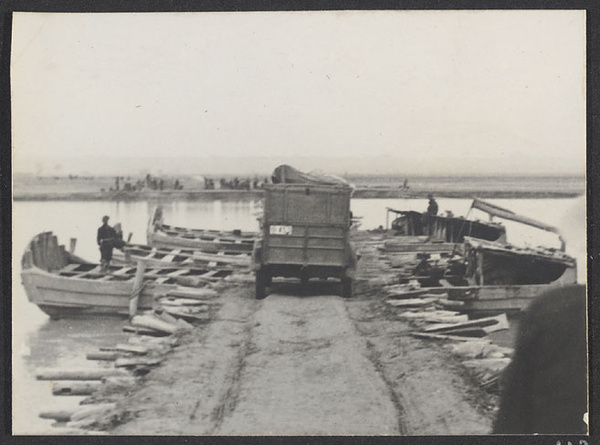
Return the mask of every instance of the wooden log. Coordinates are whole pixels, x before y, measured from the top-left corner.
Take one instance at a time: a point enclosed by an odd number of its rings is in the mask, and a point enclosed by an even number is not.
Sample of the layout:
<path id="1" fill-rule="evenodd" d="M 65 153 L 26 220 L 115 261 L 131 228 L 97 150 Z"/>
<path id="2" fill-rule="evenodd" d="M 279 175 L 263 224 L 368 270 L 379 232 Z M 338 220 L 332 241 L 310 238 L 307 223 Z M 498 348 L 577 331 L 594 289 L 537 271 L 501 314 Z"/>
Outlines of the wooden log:
<path id="1" fill-rule="evenodd" d="M 62 395 L 76 396 L 83 395 L 91 395 L 99 389 L 102 384 L 103 383 L 99 381 L 94 380 L 90 381 L 60 381 L 53 383 L 52 387 L 52 391 L 53 395 L 57 396 Z"/>
<path id="2" fill-rule="evenodd" d="M 183 287 L 179 287 L 172 290 L 167 291 L 167 297 L 176 297 L 192 299 L 200 300 L 216 298 L 219 294 L 213 289 L 207 288 L 202 288 L 196 289 Z"/>
<path id="3" fill-rule="evenodd" d="M 70 421 L 71 417 L 76 410 L 74 409 L 68 410 L 70 409 L 56 410 L 53 409 L 49 410 L 45 410 L 39 413 L 39 417 L 45 419 L 49 419 L 54 420 L 58 422 L 66 422 Z"/>
<path id="4" fill-rule="evenodd" d="M 135 377 L 107 377 L 102 380 L 102 384 L 113 387 L 130 387 L 135 385 L 136 381 Z"/>
<path id="5" fill-rule="evenodd" d="M 118 368 L 124 367 L 147 366 L 156 366 L 161 363 L 162 359 L 160 358 L 133 357 L 128 358 L 121 358 L 115 361 L 115 367 Z"/>
<path id="6" fill-rule="evenodd" d="M 95 417 L 103 414 L 108 411 L 112 410 L 116 408 L 116 403 L 105 403 L 103 404 L 88 405 L 79 409 L 72 414 L 70 420 L 73 422 L 77 422 L 84 419 L 91 417 Z"/>
<path id="7" fill-rule="evenodd" d="M 100 380 L 105 377 L 110 376 L 126 376 L 130 375 L 126 371 L 115 369 L 98 369 L 94 368 L 90 369 L 53 369 L 48 369 L 39 370 L 36 375 L 37 380 Z"/>
<path id="8" fill-rule="evenodd" d="M 101 351 L 97 351 L 99 352 L 91 352 L 86 354 L 86 359 L 88 360 L 109 361 L 113 361 L 120 357 L 122 355 L 117 352 Z"/>
<path id="9" fill-rule="evenodd" d="M 146 315 L 138 315 L 132 318 L 131 323 L 133 326 L 151 329 L 164 332 L 169 334 L 173 334 L 180 330 L 178 326 L 152 316 Z"/>
<path id="10" fill-rule="evenodd" d="M 118 344 L 115 346 L 115 350 L 125 352 L 132 353 L 138 355 L 145 355 L 148 353 L 148 349 L 142 346 L 137 345 L 125 344 Z"/>
<path id="11" fill-rule="evenodd" d="M 139 296 L 141 292 L 143 285 L 144 274 L 146 266 L 145 260 L 139 259 L 137 265 L 132 292 L 130 299 L 129 306 L 129 318 L 132 319 L 136 315 L 138 308 L 138 304 Z"/>
<path id="12" fill-rule="evenodd" d="M 128 333 L 133 333 L 139 335 L 151 336 L 156 337 L 163 337 L 171 334 L 165 332 L 159 331 L 152 329 L 135 326 L 123 326 L 122 331 Z"/>

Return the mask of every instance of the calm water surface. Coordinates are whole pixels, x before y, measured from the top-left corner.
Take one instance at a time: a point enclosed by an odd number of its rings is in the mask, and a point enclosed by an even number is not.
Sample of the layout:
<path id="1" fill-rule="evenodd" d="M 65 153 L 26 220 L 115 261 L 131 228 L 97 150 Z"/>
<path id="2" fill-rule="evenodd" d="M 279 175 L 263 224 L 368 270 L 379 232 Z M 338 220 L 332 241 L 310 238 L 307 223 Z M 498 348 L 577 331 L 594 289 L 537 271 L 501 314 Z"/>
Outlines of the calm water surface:
<path id="1" fill-rule="evenodd" d="M 20 281 L 21 256 L 30 238 L 43 231 L 53 231 L 60 243 L 68 246 L 70 238 L 77 238 L 76 254 L 89 260 L 99 261 L 99 254 L 95 238 L 103 215 L 109 215 L 111 224 L 121 222 L 125 235 L 132 233 L 132 242 L 145 244 L 147 223 L 156 204 L 145 202 L 14 202 L 13 207 L 13 299 L 13 434 L 47 434 L 53 421 L 38 419 L 38 413 L 45 408 L 74 407 L 81 401 L 82 397 L 53 397 L 49 382 L 35 380 L 36 369 L 47 367 L 94 367 L 102 364 L 85 360 L 86 353 L 97 350 L 101 346 L 110 346 L 127 340 L 121 329 L 127 320 L 117 318 L 93 318 L 52 321 L 35 306 L 29 303 Z M 165 223 L 185 227 L 229 230 L 258 231 L 257 215 L 262 209 L 260 201 L 229 202 L 225 201 L 163 202 Z M 423 211 L 427 208 L 427 200 L 391 199 L 352 200 L 353 215 L 362 217 L 362 229 L 371 229 L 386 225 L 386 208 Z M 564 214 L 573 204 L 574 200 L 488 200 L 491 202 L 552 225 L 560 225 L 564 220 Z M 558 247 L 559 243 L 555 235 L 506 221 L 509 241 L 514 243 Z M 487 220 L 487 215 L 475 210 L 469 213 L 471 200 L 459 199 L 438 199 L 440 213 L 450 209 L 456 216 L 469 214 L 469 218 Z M 578 259 L 580 282 L 585 275 L 585 261 L 584 242 L 568 244 L 568 252 Z M 575 228 L 584 240 L 586 228 Z"/>

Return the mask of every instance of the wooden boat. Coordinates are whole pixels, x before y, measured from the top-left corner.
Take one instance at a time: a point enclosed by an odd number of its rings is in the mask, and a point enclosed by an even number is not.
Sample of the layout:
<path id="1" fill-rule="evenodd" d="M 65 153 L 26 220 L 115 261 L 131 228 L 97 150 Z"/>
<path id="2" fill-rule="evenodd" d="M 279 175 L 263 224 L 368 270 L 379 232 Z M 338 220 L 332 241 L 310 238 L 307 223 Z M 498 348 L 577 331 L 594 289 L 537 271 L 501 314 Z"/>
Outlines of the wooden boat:
<path id="1" fill-rule="evenodd" d="M 147 241 L 150 246 L 163 248 L 176 249 L 211 250 L 216 252 L 220 251 L 237 252 L 252 252 L 254 241 L 259 235 L 253 232 L 243 233 L 239 230 L 227 231 L 208 230 L 183 228 L 164 224 L 163 220 L 162 207 L 157 207 L 152 217 L 150 218 L 147 231 Z"/>
<path id="2" fill-rule="evenodd" d="M 570 280 L 571 284 L 575 283 L 576 275 L 576 260 L 563 252 L 559 250 L 539 247 L 535 248 L 521 248 L 508 244 L 504 244 L 477 239 L 465 236 L 464 241 L 463 255 L 467 265 L 465 277 L 474 284 L 483 285 L 519 285 L 548 284 L 560 279 L 565 276 L 564 280 Z"/>
<path id="3" fill-rule="evenodd" d="M 400 282 L 408 286 L 412 282 L 413 286 L 401 295 L 401 299 L 431 293 L 447 293 L 449 301 L 456 303 L 462 312 L 508 312 L 521 310 L 528 306 L 532 299 L 553 288 L 575 284 L 577 279 L 577 261 L 564 252 L 565 246 L 558 229 L 530 218 L 518 215 L 511 211 L 476 199 L 472 206 L 494 216 L 518 222 L 557 234 L 561 242 L 561 249 L 518 247 L 507 243 L 504 235 L 500 241 L 481 239 L 466 235 L 462 235 L 462 244 L 455 244 L 451 252 L 441 251 L 434 254 L 429 252 L 411 253 L 407 252 L 394 254 L 400 257 L 397 265 L 400 269 Z"/>
<path id="4" fill-rule="evenodd" d="M 115 315 L 128 314 L 130 299 L 134 294 L 136 266 L 112 266 L 103 272 L 98 264 L 91 263 L 65 250 L 64 246 L 58 244 L 57 237 L 50 232 L 45 232 L 34 237 L 28 245 L 22 258 L 22 267 L 21 278 L 29 301 L 35 304 L 43 311 L 54 318 L 76 315 L 89 315 L 98 314 Z M 169 294 L 183 288 L 191 290 L 229 275 L 232 271 L 189 268 L 158 268 L 150 267 L 145 270 L 137 307 L 141 310 L 153 308 L 157 297 Z"/>
<path id="5" fill-rule="evenodd" d="M 397 210 L 388 208 L 388 215 L 391 213 L 398 215 L 391 223 L 391 229 L 395 231 L 397 235 L 409 236 L 413 237 L 418 236 L 423 236 L 427 237 L 429 241 L 451 243 L 461 243 L 466 235 L 476 238 L 493 241 L 498 241 L 506 239 L 506 229 L 502 224 L 491 222 L 485 222 L 466 219 L 462 217 L 444 216 L 437 215 L 435 216 L 427 215 L 421 212 Z"/>
<path id="6" fill-rule="evenodd" d="M 154 247 L 137 244 L 128 244 L 123 247 L 122 251 L 115 251 L 113 255 L 113 264 L 128 265 L 135 265 L 139 259 L 144 259 L 147 265 L 153 267 L 198 267 L 214 269 L 225 269 L 239 267 L 250 267 L 250 253 L 242 252 L 229 252 L 225 251 L 215 252 L 203 250 L 183 249 L 173 249 Z"/>

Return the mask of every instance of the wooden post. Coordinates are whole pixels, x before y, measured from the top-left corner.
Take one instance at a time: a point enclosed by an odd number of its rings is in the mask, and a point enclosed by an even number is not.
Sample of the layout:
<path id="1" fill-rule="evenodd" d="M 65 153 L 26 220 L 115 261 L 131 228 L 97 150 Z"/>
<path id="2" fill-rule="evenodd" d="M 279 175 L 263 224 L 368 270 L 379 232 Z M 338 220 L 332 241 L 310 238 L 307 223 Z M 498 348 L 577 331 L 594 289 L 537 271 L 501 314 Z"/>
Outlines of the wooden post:
<path id="1" fill-rule="evenodd" d="M 77 242 L 77 238 L 70 238 L 70 244 L 69 251 L 72 255 L 75 251 L 75 250 Z"/>
<path id="2" fill-rule="evenodd" d="M 137 264 L 137 266 L 132 293 L 130 298 L 129 307 L 129 316 L 130 320 L 136 315 L 138 308 L 138 304 L 139 296 L 142 290 L 144 274 L 146 266 L 146 262 L 144 260 L 140 259 Z"/>

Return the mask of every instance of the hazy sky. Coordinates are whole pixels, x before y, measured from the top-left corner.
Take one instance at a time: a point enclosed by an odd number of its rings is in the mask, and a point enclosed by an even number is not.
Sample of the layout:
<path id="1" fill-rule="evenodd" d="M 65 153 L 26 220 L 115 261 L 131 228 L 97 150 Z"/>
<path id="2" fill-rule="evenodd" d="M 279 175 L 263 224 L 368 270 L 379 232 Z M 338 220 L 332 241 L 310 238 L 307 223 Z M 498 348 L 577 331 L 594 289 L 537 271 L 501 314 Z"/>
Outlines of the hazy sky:
<path id="1" fill-rule="evenodd" d="M 336 156 L 362 159 L 371 156 L 390 156 L 401 170 L 404 161 L 426 168 L 437 159 L 453 159 L 455 164 L 469 165 L 469 159 L 482 159 L 505 169 L 514 164 L 532 168 L 553 164 L 566 173 L 583 172 L 585 167 L 585 13 L 581 11 L 400 11 L 364 12 L 93 14 L 14 13 L 12 61 L 12 103 L 14 170 L 25 170 L 37 159 L 49 157 L 83 157 L 94 155 L 144 157 L 153 156 Z"/>

